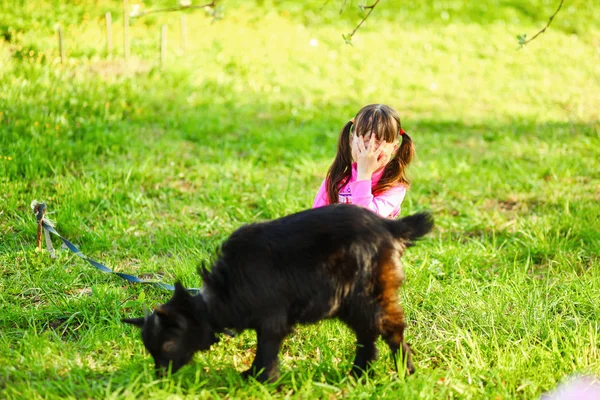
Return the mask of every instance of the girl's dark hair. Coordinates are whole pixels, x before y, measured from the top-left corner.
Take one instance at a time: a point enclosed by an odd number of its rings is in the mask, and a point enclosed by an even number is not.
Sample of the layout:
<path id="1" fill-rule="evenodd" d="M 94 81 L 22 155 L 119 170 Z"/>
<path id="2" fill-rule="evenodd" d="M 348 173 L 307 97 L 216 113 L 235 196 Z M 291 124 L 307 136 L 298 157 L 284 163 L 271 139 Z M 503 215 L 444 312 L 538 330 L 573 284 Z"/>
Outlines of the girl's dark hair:
<path id="1" fill-rule="evenodd" d="M 354 131 L 360 137 L 375 131 L 377 140 L 384 140 L 388 143 L 393 143 L 400 134 L 401 130 L 401 123 L 398 113 L 391 107 L 381 104 L 372 104 L 362 108 L 354 118 L 354 123 L 351 121 L 347 122 L 341 131 L 338 142 L 338 150 L 335 158 L 327 174 L 327 192 L 329 204 L 339 203 L 339 193 L 342 187 L 346 185 L 351 177 L 352 169 L 352 162 L 351 137 Z M 382 177 L 373 189 L 374 196 L 383 192 L 394 186 L 401 185 L 410 186 L 406 174 L 406 169 L 414 157 L 415 151 L 412 139 L 407 134 L 403 132 L 401 143 L 395 154 L 385 167 Z"/>

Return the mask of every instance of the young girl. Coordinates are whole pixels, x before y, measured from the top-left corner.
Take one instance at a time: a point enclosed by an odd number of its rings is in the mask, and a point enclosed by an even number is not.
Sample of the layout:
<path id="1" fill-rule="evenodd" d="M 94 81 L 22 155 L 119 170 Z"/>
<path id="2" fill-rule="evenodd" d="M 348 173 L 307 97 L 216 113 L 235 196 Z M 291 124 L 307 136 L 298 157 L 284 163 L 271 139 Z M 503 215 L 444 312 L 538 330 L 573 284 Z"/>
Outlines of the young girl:
<path id="1" fill-rule="evenodd" d="M 366 207 L 384 217 L 395 218 L 400 212 L 400 208 L 409 184 L 406 175 L 406 169 L 414 155 L 414 146 L 412 140 L 402 129 L 398 113 L 390 107 L 382 104 L 374 104 L 363 107 L 355 117 L 344 125 L 339 137 L 337 154 L 315 198 L 313 208 L 335 203 L 350 203 Z"/>

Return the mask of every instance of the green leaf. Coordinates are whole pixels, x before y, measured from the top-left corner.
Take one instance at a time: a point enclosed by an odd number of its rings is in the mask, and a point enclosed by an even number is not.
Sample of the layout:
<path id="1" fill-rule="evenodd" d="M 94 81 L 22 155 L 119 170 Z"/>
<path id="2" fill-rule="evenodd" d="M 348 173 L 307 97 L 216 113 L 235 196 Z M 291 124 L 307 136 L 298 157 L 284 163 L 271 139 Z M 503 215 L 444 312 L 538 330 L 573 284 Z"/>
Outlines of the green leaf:
<path id="1" fill-rule="evenodd" d="M 344 39 L 345 43 L 352 46 L 352 34 L 342 34 L 342 38 Z"/>

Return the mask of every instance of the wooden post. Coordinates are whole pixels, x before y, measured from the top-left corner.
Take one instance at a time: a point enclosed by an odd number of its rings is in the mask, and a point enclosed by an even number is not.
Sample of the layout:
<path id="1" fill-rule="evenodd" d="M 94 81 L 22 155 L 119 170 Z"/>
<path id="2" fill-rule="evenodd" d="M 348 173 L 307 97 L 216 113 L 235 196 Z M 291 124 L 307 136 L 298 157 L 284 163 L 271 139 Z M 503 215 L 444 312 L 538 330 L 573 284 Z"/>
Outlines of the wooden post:
<path id="1" fill-rule="evenodd" d="M 124 20 L 123 34 L 124 42 L 124 56 L 125 60 L 128 60 L 130 55 L 130 50 L 129 27 L 129 0 L 123 0 Z"/>
<path id="2" fill-rule="evenodd" d="M 161 43 L 160 50 L 161 56 L 160 54 L 161 60 L 161 68 L 164 67 L 166 61 L 167 43 L 167 27 L 166 25 L 162 25 L 161 30 Z"/>
<path id="3" fill-rule="evenodd" d="M 65 54 L 65 50 L 63 40 L 62 30 L 60 24 L 58 27 L 59 53 L 60 51 L 61 64 L 63 64 L 64 66 L 66 59 Z"/>
<path id="4" fill-rule="evenodd" d="M 43 228 L 42 221 L 41 219 L 38 223 L 36 239 L 36 250 L 40 252 L 42 251 L 42 240 Z"/>
<path id="5" fill-rule="evenodd" d="M 112 21 L 111 14 L 112 13 L 108 12 L 105 14 L 106 24 L 106 39 L 107 53 L 109 56 L 112 52 L 113 45 L 112 40 Z"/>
<path id="6" fill-rule="evenodd" d="M 182 14 L 181 19 L 181 55 L 185 55 L 186 45 L 187 30 L 186 21 L 186 16 Z"/>

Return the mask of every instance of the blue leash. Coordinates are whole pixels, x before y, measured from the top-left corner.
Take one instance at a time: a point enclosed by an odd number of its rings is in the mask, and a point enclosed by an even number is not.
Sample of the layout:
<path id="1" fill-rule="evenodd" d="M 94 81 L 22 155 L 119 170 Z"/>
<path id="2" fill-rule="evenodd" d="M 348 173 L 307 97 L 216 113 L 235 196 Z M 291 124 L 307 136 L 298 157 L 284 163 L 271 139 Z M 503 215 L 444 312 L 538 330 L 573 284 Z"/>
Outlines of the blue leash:
<path id="1" fill-rule="evenodd" d="M 66 247 L 79 257 L 86 261 L 94 267 L 102 272 L 114 274 L 129 282 L 136 283 L 150 284 L 150 285 L 171 291 L 175 290 L 175 286 L 159 282 L 145 280 L 135 276 L 123 273 L 116 272 L 102 264 L 86 256 L 73 244 L 68 240 L 59 234 L 49 222 L 44 217 L 46 210 L 46 205 L 42 202 L 35 202 L 31 204 L 37 219 L 38 225 L 38 234 L 37 245 L 41 250 L 41 232 L 42 228 L 46 231 L 51 233 L 60 238 Z M 194 295 L 200 293 L 200 289 L 196 288 L 188 288 L 187 291 Z M 48 237 L 46 240 L 50 251 L 51 249 L 51 242 Z"/>

